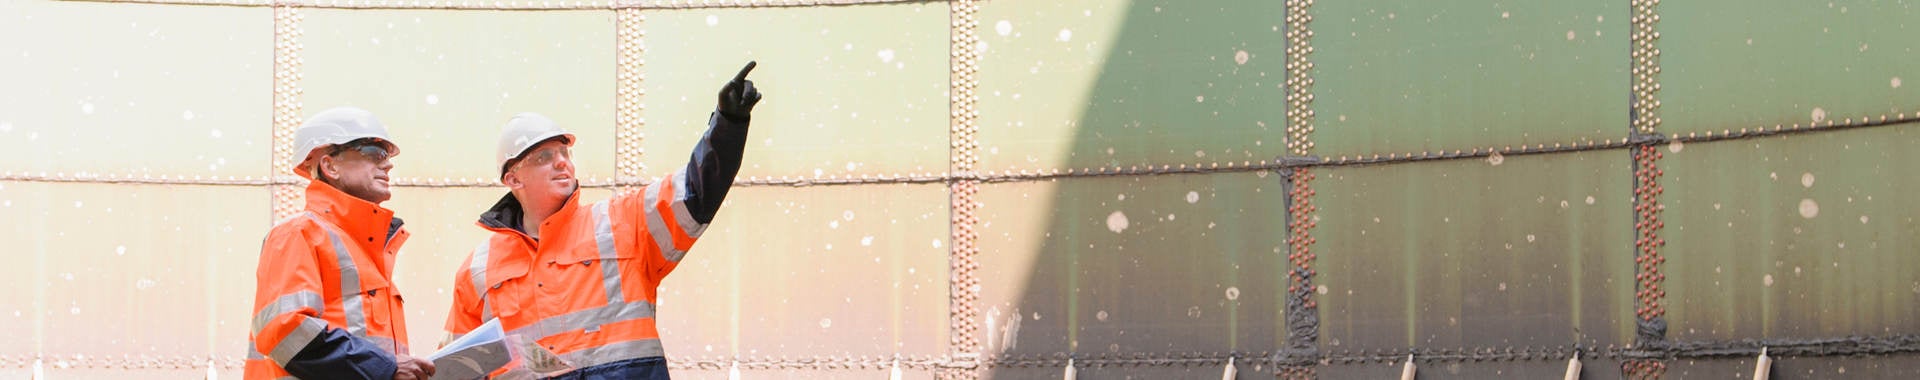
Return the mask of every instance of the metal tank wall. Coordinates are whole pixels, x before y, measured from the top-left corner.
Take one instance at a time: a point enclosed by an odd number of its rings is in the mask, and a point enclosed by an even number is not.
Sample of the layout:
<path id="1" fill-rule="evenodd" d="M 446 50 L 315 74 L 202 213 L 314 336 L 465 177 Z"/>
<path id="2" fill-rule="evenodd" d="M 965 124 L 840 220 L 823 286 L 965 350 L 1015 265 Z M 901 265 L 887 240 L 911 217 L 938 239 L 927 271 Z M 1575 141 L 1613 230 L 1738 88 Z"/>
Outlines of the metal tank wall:
<path id="1" fill-rule="evenodd" d="M 1531 4 L 1494 1 L 1200 1 L 602 0 L 588 1 L 214 0 L 0 1 L 0 8 L 0 241 L 10 247 L 0 279 L 0 378 L 239 378 L 260 239 L 273 222 L 300 209 L 302 183 L 285 173 L 292 130 L 309 114 L 341 104 L 368 108 L 388 124 L 405 153 L 397 158 L 394 208 L 413 233 L 396 266 L 416 355 L 439 343 L 455 267 L 482 234 L 472 220 L 504 192 L 490 176 L 494 133 L 513 112 L 543 112 L 581 136 L 575 158 L 592 202 L 683 165 L 723 81 L 749 59 L 762 92 L 741 178 L 705 239 L 662 288 L 660 324 L 677 377 L 1058 378 L 1069 371 L 1086 378 L 1214 378 L 1231 367 L 1239 378 L 1383 378 L 1397 375 L 1410 353 L 1424 378 L 1559 377 L 1577 352 L 1589 378 L 1724 378 L 1748 375 L 1762 346 L 1775 356 L 1773 379 L 1920 377 L 1920 200 L 1920 131 L 1919 51 L 1914 1 L 1623 1 Z"/>

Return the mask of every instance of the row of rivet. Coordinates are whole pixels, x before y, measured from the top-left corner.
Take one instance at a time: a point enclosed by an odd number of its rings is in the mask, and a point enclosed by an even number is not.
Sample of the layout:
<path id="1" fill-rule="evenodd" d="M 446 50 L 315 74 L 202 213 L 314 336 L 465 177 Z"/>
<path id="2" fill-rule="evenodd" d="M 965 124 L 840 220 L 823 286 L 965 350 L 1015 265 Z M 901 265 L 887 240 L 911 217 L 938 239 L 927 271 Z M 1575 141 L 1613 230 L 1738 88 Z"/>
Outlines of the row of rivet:
<path id="1" fill-rule="evenodd" d="M 616 167 L 615 180 L 622 183 L 634 183 L 640 181 L 645 165 L 642 159 L 645 121 L 643 116 L 644 106 L 644 26 L 645 16 L 637 9 L 620 9 L 616 11 L 616 48 L 617 52 L 616 69 L 615 125 L 616 145 L 615 149 Z M 630 191 L 632 187 L 623 187 L 621 191 Z"/>
<path id="2" fill-rule="evenodd" d="M 981 183 L 971 175 L 979 161 L 976 136 L 978 115 L 977 102 L 979 51 L 980 40 L 977 35 L 979 2 L 975 0 L 956 0 L 948 2 L 950 13 L 950 171 L 962 174 L 958 180 L 950 182 L 951 211 L 950 287 L 950 351 L 960 358 L 977 359 L 980 345 L 976 334 L 980 330 L 976 305 L 980 284 L 976 272 L 979 267 L 976 228 L 979 224 L 976 196 Z M 940 377 L 950 379 L 978 379 L 979 371 L 954 369 L 943 372 Z"/>
<path id="3" fill-rule="evenodd" d="M 301 24 L 303 17 L 299 9 L 291 7 L 275 6 L 274 11 L 274 28 L 272 122 L 271 176 L 283 176 L 290 172 L 294 131 L 302 122 L 302 89 L 300 85 L 303 63 L 301 38 L 303 31 Z M 282 220 L 304 209 L 304 195 L 301 188 L 289 183 L 282 183 L 272 186 L 271 192 L 273 220 Z"/>

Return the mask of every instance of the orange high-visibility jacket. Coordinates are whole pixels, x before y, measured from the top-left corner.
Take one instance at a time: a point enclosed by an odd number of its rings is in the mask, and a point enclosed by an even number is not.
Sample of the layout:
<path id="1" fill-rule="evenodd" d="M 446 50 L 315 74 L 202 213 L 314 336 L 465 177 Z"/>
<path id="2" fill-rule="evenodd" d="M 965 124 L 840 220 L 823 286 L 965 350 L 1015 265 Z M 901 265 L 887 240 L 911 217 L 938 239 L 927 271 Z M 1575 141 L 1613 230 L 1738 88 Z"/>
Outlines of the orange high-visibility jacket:
<path id="1" fill-rule="evenodd" d="M 307 211 L 275 225 L 264 242 L 257 272 L 256 298 L 245 371 L 246 379 L 318 378 L 335 379 L 377 378 L 390 379 L 395 372 L 394 353 L 409 353 L 401 293 L 389 282 L 395 256 L 408 235 L 391 211 L 352 196 L 316 180 L 306 188 Z"/>
<path id="2" fill-rule="evenodd" d="M 660 281 L 671 272 L 706 227 L 687 210 L 683 172 L 635 191 L 584 207 L 578 204 L 578 190 L 541 227 L 538 241 L 509 226 L 480 224 L 494 233 L 477 247 L 456 276 L 453 307 L 446 326 L 451 335 L 463 334 L 496 317 L 509 335 L 519 335 L 539 343 L 578 369 L 625 360 L 664 356 L 655 322 L 654 306 Z M 518 208 L 518 202 L 509 193 L 496 208 Z"/>

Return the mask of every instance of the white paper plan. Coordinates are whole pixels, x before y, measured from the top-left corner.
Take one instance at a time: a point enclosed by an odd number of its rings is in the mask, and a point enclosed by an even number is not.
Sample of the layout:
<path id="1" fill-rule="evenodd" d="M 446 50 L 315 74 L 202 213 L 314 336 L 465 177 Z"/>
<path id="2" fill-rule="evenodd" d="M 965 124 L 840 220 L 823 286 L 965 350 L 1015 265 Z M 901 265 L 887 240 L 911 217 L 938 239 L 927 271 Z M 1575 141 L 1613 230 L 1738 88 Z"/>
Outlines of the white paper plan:
<path id="1" fill-rule="evenodd" d="M 471 331 L 465 335 L 449 343 L 439 351 L 429 356 L 436 368 L 431 380 L 466 380 L 479 379 L 510 362 L 511 358 L 498 319 L 494 319 Z"/>

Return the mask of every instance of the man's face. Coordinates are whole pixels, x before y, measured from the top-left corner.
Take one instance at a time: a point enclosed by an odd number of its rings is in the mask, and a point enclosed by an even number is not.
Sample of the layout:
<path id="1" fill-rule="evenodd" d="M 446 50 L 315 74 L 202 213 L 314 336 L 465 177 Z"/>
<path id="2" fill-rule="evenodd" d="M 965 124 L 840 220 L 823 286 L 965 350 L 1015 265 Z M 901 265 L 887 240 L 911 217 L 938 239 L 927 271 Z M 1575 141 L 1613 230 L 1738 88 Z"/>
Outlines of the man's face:
<path id="1" fill-rule="evenodd" d="M 502 181 L 518 195 L 524 198 L 553 201 L 561 200 L 571 195 L 578 184 L 574 176 L 575 169 L 571 161 L 571 148 L 561 139 L 550 139 L 535 146 L 523 155 L 508 171 Z"/>
<path id="2" fill-rule="evenodd" d="M 390 159 L 390 152 L 384 142 L 376 140 L 358 140 L 336 147 L 332 153 L 323 158 L 323 175 L 328 176 L 336 187 L 352 196 L 378 204 L 390 199 L 389 174 L 394 165 Z"/>

